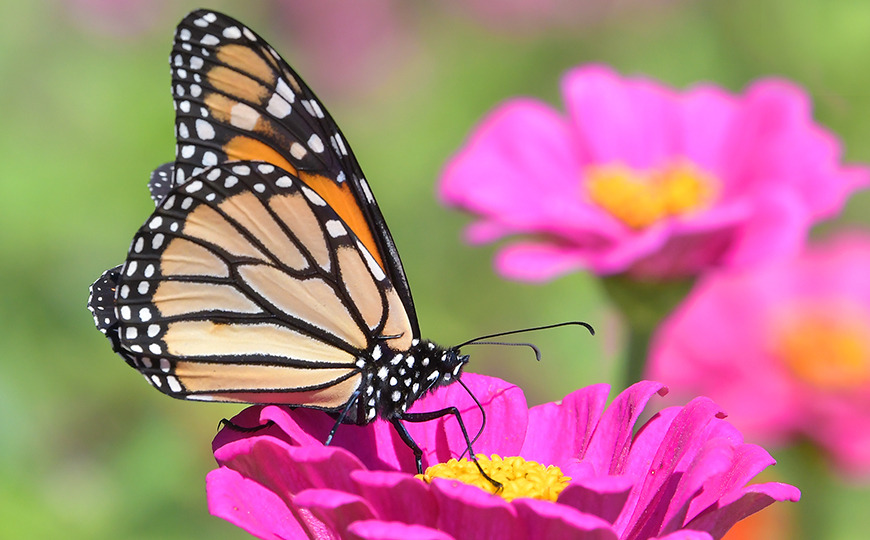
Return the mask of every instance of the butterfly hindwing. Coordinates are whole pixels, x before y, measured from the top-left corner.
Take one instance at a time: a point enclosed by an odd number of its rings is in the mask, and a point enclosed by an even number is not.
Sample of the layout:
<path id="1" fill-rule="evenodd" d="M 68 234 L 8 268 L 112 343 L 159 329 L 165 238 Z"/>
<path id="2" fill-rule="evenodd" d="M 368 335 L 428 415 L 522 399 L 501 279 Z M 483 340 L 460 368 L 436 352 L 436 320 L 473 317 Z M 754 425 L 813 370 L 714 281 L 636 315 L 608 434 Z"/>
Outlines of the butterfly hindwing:
<path id="1" fill-rule="evenodd" d="M 137 234 L 115 287 L 121 347 L 133 357 L 134 366 L 161 390 L 178 398 L 297 404 L 335 410 L 347 401 L 359 385 L 364 353 L 382 336 L 394 337 L 397 346 L 410 346 L 412 333 L 407 314 L 392 283 L 356 235 L 329 205 L 298 177 L 271 164 L 259 162 L 233 162 L 210 168 L 171 190 Z"/>
<path id="2" fill-rule="evenodd" d="M 172 91 L 175 102 L 177 147 L 173 182 L 180 185 L 209 166 L 236 160 L 256 160 L 265 161 L 296 175 L 327 202 L 361 241 L 390 278 L 406 308 L 415 336 L 420 333 L 406 276 L 389 230 L 349 145 L 327 110 L 302 80 L 266 41 L 241 23 L 225 15 L 205 10 L 189 13 L 178 26 L 170 59 L 172 74 Z"/>
<path id="3" fill-rule="evenodd" d="M 151 173 L 148 185 L 152 200 L 157 206 L 163 198 L 167 195 L 172 186 L 174 163 L 170 162 L 162 165 L 158 167 Z"/>

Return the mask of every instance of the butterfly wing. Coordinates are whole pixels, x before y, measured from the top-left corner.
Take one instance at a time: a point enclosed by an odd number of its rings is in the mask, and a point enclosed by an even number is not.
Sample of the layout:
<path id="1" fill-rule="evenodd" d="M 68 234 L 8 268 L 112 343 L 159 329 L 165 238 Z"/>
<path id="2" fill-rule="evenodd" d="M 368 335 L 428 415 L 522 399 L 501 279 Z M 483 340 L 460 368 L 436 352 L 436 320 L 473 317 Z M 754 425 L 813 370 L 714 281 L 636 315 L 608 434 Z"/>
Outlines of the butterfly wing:
<path id="1" fill-rule="evenodd" d="M 407 313 L 394 287 L 369 250 L 328 203 L 298 177 L 268 163 L 247 161 L 221 164 L 200 173 L 182 185 L 173 187 L 135 236 L 124 267 L 110 271 L 95 284 L 91 304 L 96 316 L 115 311 L 118 319 L 103 317 L 96 322 L 117 340 L 117 350 L 158 389 L 176 398 L 257 403 L 280 403 L 339 411 L 359 388 L 367 357 L 380 336 L 395 336 L 393 346 L 407 349 L 413 340 Z"/>
<path id="2" fill-rule="evenodd" d="M 148 185 L 152 200 L 154 201 L 155 205 L 159 204 L 162 199 L 167 195 L 173 184 L 172 181 L 173 176 L 174 164 L 170 162 L 162 165 L 157 168 L 151 173 Z"/>
<path id="3" fill-rule="evenodd" d="M 419 328 L 408 282 L 391 234 L 348 143 L 326 109 L 302 80 L 266 41 L 235 19 L 207 10 L 197 10 L 185 17 L 177 28 L 170 60 L 176 115 L 177 151 L 173 183 L 180 186 L 209 166 L 236 160 L 259 160 L 273 164 L 298 177 L 330 206 L 363 244 L 389 278 L 405 307 L 414 336 L 419 336 Z"/>

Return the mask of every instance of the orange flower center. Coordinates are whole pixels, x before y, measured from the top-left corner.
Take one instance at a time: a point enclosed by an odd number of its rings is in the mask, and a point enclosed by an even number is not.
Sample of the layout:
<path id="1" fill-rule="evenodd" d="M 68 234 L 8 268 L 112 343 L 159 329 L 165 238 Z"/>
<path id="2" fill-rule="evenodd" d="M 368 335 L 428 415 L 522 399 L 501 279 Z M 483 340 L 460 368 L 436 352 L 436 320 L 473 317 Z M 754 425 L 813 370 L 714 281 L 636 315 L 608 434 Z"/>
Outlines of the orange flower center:
<path id="1" fill-rule="evenodd" d="M 591 200 L 631 228 L 642 229 L 668 217 L 685 215 L 709 206 L 716 192 L 717 182 L 712 176 L 702 171 L 689 162 L 680 160 L 648 171 L 639 171 L 620 164 L 593 166 L 585 169 L 585 187 Z"/>
<path id="2" fill-rule="evenodd" d="M 437 464 L 428 468 L 423 475 L 416 476 L 429 483 L 434 478 L 445 478 L 458 480 L 464 483 L 477 486 L 484 490 L 498 495 L 508 501 L 521 497 L 555 501 L 560 493 L 568 484 L 571 478 L 563 475 L 561 469 L 554 465 L 546 467 L 536 462 L 526 460 L 517 456 L 503 458 L 495 454 L 490 458 L 478 453 L 477 458 L 483 470 L 492 478 L 502 484 L 503 488 L 496 493 L 496 487 L 482 476 L 473 462 L 465 458 L 460 460 L 452 459 L 445 463 Z"/>
<path id="3" fill-rule="evenodd" d="M 855 388 L 870 382 L 870 326 L 858 317 L 848 317 L 839 312 L 839 316 L 807 315 L 796 318 L 785 324 L 779 333 L 775 353 L 799 379 L 824 390 L 838 390 Z"/>

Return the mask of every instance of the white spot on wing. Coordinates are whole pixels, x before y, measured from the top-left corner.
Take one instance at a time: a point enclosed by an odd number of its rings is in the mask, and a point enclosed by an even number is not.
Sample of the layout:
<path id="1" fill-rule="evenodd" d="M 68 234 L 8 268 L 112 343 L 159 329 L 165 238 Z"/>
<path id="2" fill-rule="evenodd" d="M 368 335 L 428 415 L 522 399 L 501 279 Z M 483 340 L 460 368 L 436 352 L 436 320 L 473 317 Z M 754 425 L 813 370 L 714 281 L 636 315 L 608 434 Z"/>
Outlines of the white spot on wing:
<path id="1" fill-rule="evenodd" d="M 347 152 L 346 147 L 342 138 L 340 134 L 336 133 L 334 136 L 335 140 L 339 147 L 339 151 L 340 151 L 342 155 L 347 155 Z"/>
<path id="2" fill-rule="evenodd" d="M 292 110 L 291 105 L 281 96 L 277 94 L 273 94 L 267 107 L 267 112 L 268 112 L 275 117 L 280 119 L 286 117 Z"/>
<path id="3" fill-rule="evenodd" d="M 301 159 L 307 154 L 307 150 L 298 142 L 294 142 L 290 148 L 290 152 L 293 157 L 297 159 Z"/>
<path id="4" fill-rule="evenodd" d="M 206 45 L 216 45 L 220 43 L 220 40 L 215 36 L 211 34 L 206 34 L 200 41 L 201 44 Z"/>
<path id="5" fill-rule="evenodd" d="M 369 187 L 365 179 L 361 177 L 360 184 L 363 189 L 366 199 L 370 203 L 374 203 L 374 199 Z"/>
<path id="6" fill-rule="evenodd" d="M 172 392 L 181 392 L 182 388 L 178 380 L 173 376 L 167 376 L 166 378 L 168 386 Z M 210 396 L 198 396 L 199 399 L 207 400 L 210 399 Z"/>
<path id="7" fill-rule="evenodd" d="M 326 201 L 321 198 L 318 194 L 306 186 L 302 186 L 302 190 L 304 194 L 309 201 L 318 206 L 325 206 L 327 205 Z"/>
<path id="8" fill-rule="evenodd" d="M 327 230 L 330 235 L 335 238 L 346 235 L 347 231 L 340 221 L 334 220 L 328 220 L 325 224 Z"/>
<path id="9" fill-rule="evenodd" d="M 197 119 L 195 125 L 197 134 L 200 139 L 207 140 L 212 140 L 215 136 L 215 131 L 212 125 L 204 120 L 200 119 Z"/>
<path id="10" fill-rule="evenodd" d="M 376 280 L 380 281 L 384 280 L 386 276 L 384 272 L 375 260 L 370 253 L 361 242 L 357 241 L 357 245 L 360 252 L 363 254 L 370 271 L 371 271 Z"/>
<path id="11" fill-rule="evenodd" d="M 246 104 L 242 103 L 238 103 L 230 109 L 230 123 L 234 126 L 248 131 L 253 130 L 260 116 L 258 112 Z"/>
<path id="12" fill-rule="evenodd" d="M 241 38 L 242 34 L 238 27 L 234 26 L 223 29 L 222 33 L 224 37 L 231 39 L 236 39 Z"/>
<path id="13" fill-rule="evenodd" d="M 278 94 L 285 100 L 289 103 L 293 103 L 295 100 L 295 94 L 292 90 L 282 78 L 279 78 L 276 88 Z"/>
<path id="14" fill-rule="evenodd" d="M 310 149 L 316 153 L 320 153 L 324 151 L 324 146 L 322 141 L 317 134 L 312 134 L 310 138 L 308 139 L 307 143 Z"/>

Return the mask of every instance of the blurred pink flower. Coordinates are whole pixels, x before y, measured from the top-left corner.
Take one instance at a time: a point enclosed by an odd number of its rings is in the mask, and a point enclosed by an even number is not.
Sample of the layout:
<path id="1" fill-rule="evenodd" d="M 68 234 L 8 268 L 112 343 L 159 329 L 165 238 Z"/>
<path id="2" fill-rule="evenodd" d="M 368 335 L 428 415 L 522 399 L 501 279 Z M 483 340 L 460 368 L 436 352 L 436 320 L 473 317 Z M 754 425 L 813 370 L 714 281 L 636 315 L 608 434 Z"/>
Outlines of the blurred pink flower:
<path id="1" fill-rule="evenodd" d="M 130 40 L 141 37 L 149 32 L 158 30 L 164 24 L 171 24 L 166 1 L 162 0 L 65 0 L 64 4 L 70 16 L 70 20 L 87 32 L 100 34 L 124 40 Z"/>
<path id="2" fill-rule="evenodd" d="M 514 455 L 557 467 L 573 479 L 555 502 L 521 498 L 509 502 L 473 486 L 436 477 L 430 485 L 414 477 L 414 457 L 389 424 L 379 421 L 365 427 L 341 426 L 331 447 L 321 445 L 334 420 L 319 411 L 274 407 L 251 407 L 232 420 L 243 427 L 275 423 L 251 434 L 225 428 L 214 441 L 215 455 L 220 467 L 208 474 L 207 485 L 210 511 L 263 539 L 328 538 L 402 539 L 407 540 L 579 538 L 612 539 L 718 539 L 739 520 L 776 501 L 799 499 L 798 489 L 778 483 L 744 485 L 774 460 L 761 447 L 743 443 L 740 433 L 722 419 L 718 407 L 705 397 L 658 413 L 633 436 L 633 427 L 650 397 L 666 392 L 659 383 L 640 382 L 619 395 L 605 411 L 608 387 L 602 384 L 578 390 L 559 402 L 528 408 L 522 390 L 499 380 L 467 373 L 463 379 L 483 404 L 489 421 L 475 448 L 485 454 Z M 431 465 L 461 454 L 465 445 L 453 419 L 406 425 L 424 451 L 424 463 Z M 460 387 L 444 387 L 416 405 L 417 412 L 457 405 L 472 433 L 480 423 L 480 412 Z"/>
<path id="3" fill-rule="evenodd" d="M 516 32 L 530 31 L 537 32 L 559 28 L 571 29 L 576 32 L 578 25 L 586 25 L 595 23 L 620 7 L 610 2 L 603 2 L 599 0 L 451 0 L 441 3 L 459 15 L 466 17 L 470 16 L 489 27 Z"/>
<path id="4" fill-rule="evenodd" d="M 678 396 L 702 394 L 711 396 L 728 411 L 730 420 L 752 439 L 769 444 L 784 444 L 806 437 L 822 448 L 848 473 L 870 474 L 870 235 L 851 233 L 822 246 L 813 246 L 795 260 L 778 262 L 750 272 L 712 274 L 703 280 L 679 309 L 666 321 L 653 341 L 649 374 L 668 384 Z"/>
<path id="5" fill-rule="evenodd" d="M 354 94 L 390 79 L 392 73 L 410 59 L 417 48 L 413 25 L 404 11 L 402 3 L 396 0 L 319 0 L 315 2 L 295 0 L 276 0 L 275 5 L 280 17 L 276 22 L 276 35 L 285 35 L 305 56 L 291 63 L 297 65 L 312 85 L 315 89 L 340 94 L 349 92 Z"/>
<path id="6" fill-rule="evenodd" d="M 490 242 L 514 233 L 532 237 L 509 245 L 499 252 L 495 266 L 505 277 L 536 282 L 581 269 L 605 275 L 626 272 L 642 277 L 665 278 L 693 275 L 712 266 L 744 266 L 798 251 L 812 222 L 835 214 L 852 191 L 870 182 L 868 167 L 841 166 L 841 146 L 834 136 L 812 121 L 809 98 L 801 88 L 782 80 L 761 80 L 737 96 L 711 85 L 700 85 L 681 93 L 646 78 L 622 78 L 605 66 L 586 66 L 569 71 L 561 83 L 568 116 L 528 97 L 513 99 L 498 107 L 474 131 L 465 145 L 447 164 L 438 190 L 444 203 L 470 211 L 481 218 L 469 227 L 466 238 L 473 243 Z"/>

